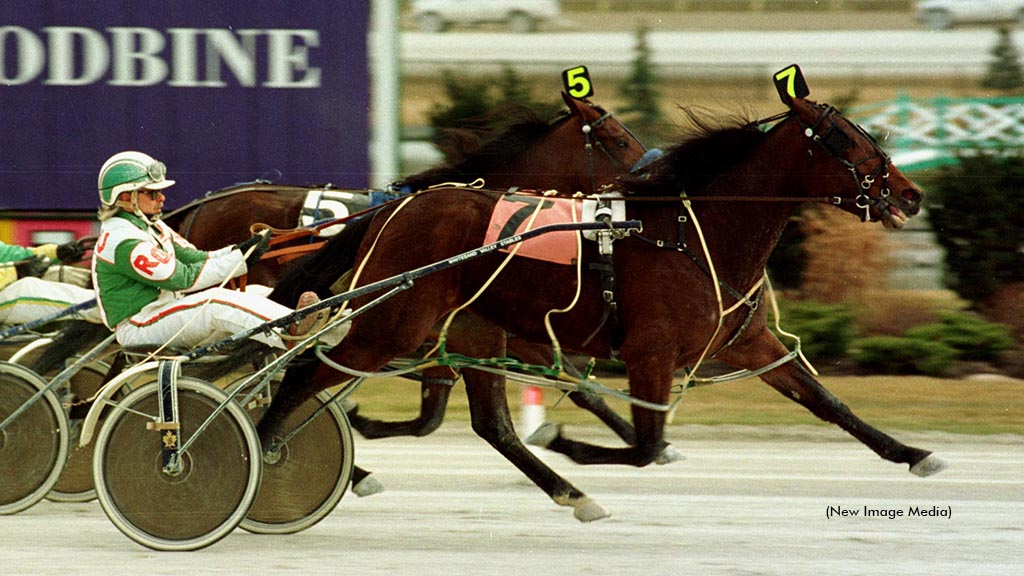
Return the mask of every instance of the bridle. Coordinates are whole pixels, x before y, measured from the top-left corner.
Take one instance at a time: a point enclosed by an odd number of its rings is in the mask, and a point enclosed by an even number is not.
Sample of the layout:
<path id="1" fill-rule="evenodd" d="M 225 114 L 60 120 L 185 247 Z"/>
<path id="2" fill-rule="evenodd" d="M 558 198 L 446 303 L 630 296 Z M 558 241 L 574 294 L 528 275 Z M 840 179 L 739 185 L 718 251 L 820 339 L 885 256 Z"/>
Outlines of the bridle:
<path id="1" fill-rule="evenodd" d="M 747 123 L 740 129 L 755 128 L 771 124 L 769 132 L 778 128 L 787 120 L 794 118 L 799 122 L 806 136 L 849 170 L 857 188 L 864 191 L 851 199 L 840 196 L 778 196 L 770 197 L 718 195 L 714 196 L 685 196 L 686 201 L 697 202 L 822 203 L 839 206 L 853 202 L 857 208 L 865 210 L 861 221 L 871 221 L 870 211 L 873 206 L 881 213 L 890 205 L 891 190 L 888 185 L 890 158 L 878 145 L 875 139 L 860 126 L 847 120 L 870 144 L 873 153 L 852 162 L 844 156 L 845 150 L 854 144 L 853 139 L 835 123 L 834 117 L 839 114 L 834 106 L 813 104 L 822 111 L 813 124 L 807 124 L 792 110 Z M 630 202 L 678 202 L 681 198 L 670 196 L 644 197 L 628 195 L 624 197 L 615 196 L 614 199 Z M 867 174 L 860 170 L 863 165 L 876 159 L 881 160 L 876 168 Z M 881 190 L 876 198 L 868 193 L 880 179 Z M 808 153 L 813 156 L 813 150 L 809 149 Z"/>
<path id="2" fill-rule="evenodd" d="M 584 135 L 584 148 L 588 162 L 588 177 L 590 181 L 590 188 L 595 194 L 597 190 L 594 165 L 595 161 L 593 150 L 595 146 L 608 160 L 611 164 L 623 174 L 628 174 L 635 165 L 628 165 L 619 157 L 612 153 L 611 149 L 605 145 L 604 141 L 594 135 L 594 129 L 599 128 L 609 119 L 613 117 L 613 112 L 605 111 L 600 117 L 591 122 L 586 122 L 581 116 L 580 121 L 580 129 Z M 646 148 L 629 128 L 620 122 L 619 126 L 646 152 Z"/>
<path id="3" fill-rule="evenodd" d="M 853 139 L 838 126 L 834 118 L 838 113 L 833 105 L 814 105 L 823 111 L 812 125 L 807 124 L 797 116 L 806 136 L 819 145 L 848 170 L 858 187 L 864 191 L 852 200 L 857 207 L 864 210 L 862 221 L 867 222 L 871 220 L 870 211 L 873 206 L 881 213 L 891 205 L 890 201 L 891 191 L 888 185 L 890 158 L 878 145 L 874 138 L 858 125 L 848 121 L 871 145 L 872 153 L 859 159 L 851 161 L 844 157 L 844 151 L 853 145 Z M 866 163 L 876 159 L 880 160 L 876 168 L 868 173 L 862 172 L 861 167 Z M 867 194 L 880 178 L 881 188 L 877 197 Z M 827 126 L 821 127 L 828 120 Z"/>

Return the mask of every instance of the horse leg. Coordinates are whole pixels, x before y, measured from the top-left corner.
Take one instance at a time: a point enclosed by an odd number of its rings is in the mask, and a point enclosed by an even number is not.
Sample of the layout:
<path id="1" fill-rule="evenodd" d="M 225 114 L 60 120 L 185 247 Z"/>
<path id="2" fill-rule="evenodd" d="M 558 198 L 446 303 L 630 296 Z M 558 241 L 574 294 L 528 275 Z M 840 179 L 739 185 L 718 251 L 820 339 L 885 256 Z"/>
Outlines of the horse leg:
<path id="1" fill-rule="evenodd" d="M 665 412 L 634 406 L 632 412 L 636 433 L 636 441 L 630 446 L 623 448 L 604 447 L 570 439 L 562 435 L 560 428 L 555 428 L 553 434 L 549 428 L 547 437 L 540 437 L 541 431 L 536 434 L 538 444 L 568 457 L 578 464 L 621 464 L 641 467 L 654 462 L 665 463 L 681 459 L 682 455 L 664 440 Z M 638 363 L 636 369 L 630 368 L 630 388 L 636 398 L 659 404 L 667 404 L 672 381 L 672 373 L 659 368 L 657 362 Z M 640 366 L 651 366 L 650 370 L 641 369 Z M 671 366 L 667 363 L 660 366 Z"/>
<path id="2" fill-rule="evenodd" d="M 598 520 L 610 516 L 606 510 L 547 466 L 522 443 L 515 431 L 507 401 L 505 380 L 503 376 L 477 370 L 468 369 L 463 373 L 469 405 L 473 430 L 499 452 L 548 495 L 557 505 L 574 507 L 574 517 L 583 522 Z M 467 355 L 484 358 L 504 355 L 505 345 L 504 331 L 492 325 L 486 325 L 481 321 L 479 331 L 473 336 L 472 341 L 458 344 L 458 349 Z"/>
<path id="3" fill-rule="evenodd" d="M 425 436 L 435 431 L 443 421 L 451 389 L 455 382 L 452 370 L 444 367 L 424 369 L 421 387 L 421 402 L 419 416 L 410 420 L 389 422 L 365 417 L 358 413 L 358 404 L 353 404 L 346 408 L 347 415 L 351 424 L 364 438 L 375 439 L 399 436 Z"/>
<path id="4" fill-rule="evenodd" d="M 820 384 L 804 367 L 794 360 L 761 376 L 762 380 L 778 391 L 801 405 L 822 420 L 837 425 L 857 439 L 884 459 L 894 462 L 908 464 L 912 473 L 919 476 L 928 476 L 943 470 L 947 465 L 944 461 L 930 452 L 905 445 L 861 420 L 841 401 Z M 760 333 L 735 348 L 729 348 L 718 355 L 720 359 L 739 368 L 755 369 L 770 364 L 787 353 L 786 349 L 766 327 Z"/>
<path id="5" fill-rule="evenodd" d="M 572 391 L 567 395 L 575 405 L 592 413 L 628 445 L 637 445 L 637 435 L 634 426 L 616 412 L 598 395 L 582 391 Z M 510 353 L 526 363 L 548 366 L 553 364 L 553 352 L 551 346 L 536 344 L 512 336 L 508 341 Z M 560 439 L 564 439 L 561 424 L 544 423 L 526 439 L 526 443 L 535 446 L 549 448 Z M 655 460 L 658 464 L 667 464 L 685 458 L 677 449 L 667 444 Z M 565 364 L 566 372 L 582 378 L 581 374 L 570 364 Z M 564 443 L 557 443 L 556 446 L 568 446 Z"/>
<path id="6" fill-rule="evenodd" d="M 569 392 L 569 399 L 577 406 L 593 413 L 620 438 L 627 444 L 636 444 L 636 433 L 632 425 L 613 410 L 596 394 L 577 391 Z M 547 366 L 551 366 L 554 360 L 552 347 L 545 345 L 535 344 L 517 337 L 508 337 L 508 348 L 510 353 L 524 363 Z M 565 363 L 565 371 L 575 376 L 583 377 L 571 364 Z M 548 430 L 557 425 L 551 424 L 545 424 L 541 427 Z"/>

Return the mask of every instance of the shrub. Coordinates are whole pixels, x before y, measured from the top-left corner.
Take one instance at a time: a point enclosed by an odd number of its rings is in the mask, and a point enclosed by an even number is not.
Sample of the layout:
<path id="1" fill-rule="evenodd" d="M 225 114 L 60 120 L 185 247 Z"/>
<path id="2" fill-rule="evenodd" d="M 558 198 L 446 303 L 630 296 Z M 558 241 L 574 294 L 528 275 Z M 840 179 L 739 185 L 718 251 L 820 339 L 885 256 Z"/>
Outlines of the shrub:
<path id="1" fill-rule="evenodd" d="M 863 368 L 882 373 L 900 374 L 921 373 L 933 376 L 944 376 L 953 362 L 957 359 L 958 351 L 943 342 L 908 337 L 892 336 L 876 336 L 857 340 L 853 357 L 857 364 Z"/>
<path id="2" fill-rule="evenodd" d="M 942 343 L 957 351 L 959 359 L 977 361 L 996 361 L 1001 353 L 1014 345 L 1014 339 L 1007 328 L 1000 324 L 992 323 L 972 314 L 951 312 L 942 314 L 939 322 L 908 329 L 906 336 L 914 339 Z"/>
<path id="3" fill-rule="evenodd" d="M 800 337 L 803 352 L 809 359 L 838 358 L 846 356 L 855 335 L 853 317 L 849 310 L 843 305 L 824 304 L 811 301 L 781 303 L 780 308 L 781 319 L 780 324 L 783 330 Z M 788 343 L 786 338 L 782 337 L 783 341 Z"/>
<path id="4" fill-rule="evenodd" d="M 979 154 L 961 157 L 959 166 L 942 170 L 939 178 L 929 190 L 928 220 L 945 254 L 944 262 L 948 271 L 947 284 L 963 298 L 974 304 L 985 303 L 1002 285 L 1024 281 L 1024 253 L 1019 249 L 1024 243 L 1024 195 L 1014 192 L 1024 188 L 1024 155 L 994 156 Z"/>

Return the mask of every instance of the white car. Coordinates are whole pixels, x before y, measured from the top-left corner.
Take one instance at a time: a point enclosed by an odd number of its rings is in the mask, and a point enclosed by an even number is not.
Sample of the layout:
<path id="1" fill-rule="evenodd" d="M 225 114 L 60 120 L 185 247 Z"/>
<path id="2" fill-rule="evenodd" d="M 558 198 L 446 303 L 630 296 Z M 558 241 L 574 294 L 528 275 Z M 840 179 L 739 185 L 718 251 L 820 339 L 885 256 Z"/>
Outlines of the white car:
<path id="1" fill-rule="evenodd" d="M 951 28 L 956 25 L 970 23 L 1007 22 L 1016 22 L 1024 24 L 1024 0 L 919 0 L 915 6 L 915 18 L 932 30 L 942 30 Z"/>
<path id="2" fill-rule="evenodd" d="M 411 0 L 411 14 L 422 31 L 429 32 L 442 32 L 452 24 L 504 23 L 511 32 L 524 33 L 535 31 L 539 22 L 556 18 L 560 12 L 559 0 Z"/>

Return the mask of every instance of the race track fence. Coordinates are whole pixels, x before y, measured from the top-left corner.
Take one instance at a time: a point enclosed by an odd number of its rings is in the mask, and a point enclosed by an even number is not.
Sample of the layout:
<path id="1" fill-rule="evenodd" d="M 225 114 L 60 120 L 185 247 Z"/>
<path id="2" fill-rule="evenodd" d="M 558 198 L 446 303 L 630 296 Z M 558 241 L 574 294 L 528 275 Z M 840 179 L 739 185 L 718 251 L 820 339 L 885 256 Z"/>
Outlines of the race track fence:
<path id="1" fill-rule="evenodd" d="M 867 131 L 876 137 L 895 157 L 901 154 L 908 158 L 916 154 L 918 161 L 900 167 L 905 170 L 924 169 L 954 162 L 957 156 L 981 151 L 994 152 L 1018 151 L 1024 148 L 1024 97 L 962 98 L 946 98 L 918 99 L 901 96 L 893 100 L 853 109 L 849 111 Z"/>
<path id="2" fill-rule="evenodd" d="M 825 3 L 813 0 L 562 0 L 561 5 L 565 11 L 592 12 L 628 12 L 731 11 L 752 11 L 756 12 L 777 11 L 832 11 L 911 11 L 913 7 L 913 0 L 831 0 Z"/>

